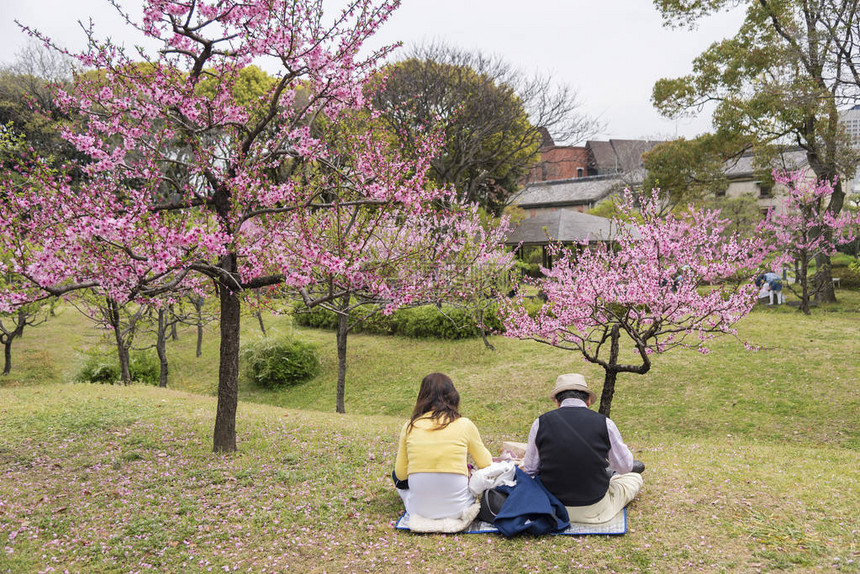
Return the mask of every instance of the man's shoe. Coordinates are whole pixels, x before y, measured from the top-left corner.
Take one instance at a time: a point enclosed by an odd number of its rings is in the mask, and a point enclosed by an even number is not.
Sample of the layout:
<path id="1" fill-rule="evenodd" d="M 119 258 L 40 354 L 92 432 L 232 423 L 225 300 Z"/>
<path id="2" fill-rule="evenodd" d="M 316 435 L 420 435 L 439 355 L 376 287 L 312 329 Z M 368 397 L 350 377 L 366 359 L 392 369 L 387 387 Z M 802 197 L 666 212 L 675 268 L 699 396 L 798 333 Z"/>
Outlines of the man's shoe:
<path id="1" fill-rule="evenodd" d="M 643 473 L 645 469 L 645 465 L 642 461 L 634 460 L 631 472 L 633 472 L 641 474 Z"/>

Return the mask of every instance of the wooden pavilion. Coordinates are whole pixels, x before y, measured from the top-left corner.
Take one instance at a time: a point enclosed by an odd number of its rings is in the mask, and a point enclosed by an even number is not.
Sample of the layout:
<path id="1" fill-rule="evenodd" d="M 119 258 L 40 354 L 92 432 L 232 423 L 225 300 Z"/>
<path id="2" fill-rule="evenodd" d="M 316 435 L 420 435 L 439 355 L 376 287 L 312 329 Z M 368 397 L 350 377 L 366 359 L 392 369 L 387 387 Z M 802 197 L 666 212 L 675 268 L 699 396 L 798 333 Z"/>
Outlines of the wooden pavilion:
<path id="1" fill-rule="evenodd" d="M 611 241 L 615 235 L 616 225 L 612 220 L 605 218 L 580 212 L 576 209 L 561 209 L 541 210 L 534 215 L 521 221 L 508 237 L 505 243 L 521 252 L 522 248 L 539 247 L 542 252 L 542 265 L 548 269 L 553 265 L 546 247 L 551 243 L 575 244 Z"/>

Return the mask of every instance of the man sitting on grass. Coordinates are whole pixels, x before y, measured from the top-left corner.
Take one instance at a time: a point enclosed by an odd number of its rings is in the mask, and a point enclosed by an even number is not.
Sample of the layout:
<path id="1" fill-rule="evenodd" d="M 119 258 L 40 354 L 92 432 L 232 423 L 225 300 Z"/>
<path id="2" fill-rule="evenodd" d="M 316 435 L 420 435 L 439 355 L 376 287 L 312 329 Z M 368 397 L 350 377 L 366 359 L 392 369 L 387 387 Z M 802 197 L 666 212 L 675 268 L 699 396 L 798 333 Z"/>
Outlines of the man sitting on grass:
<path id="1" fill-rule="evenodd" d="M 596 401 L 596 394 L 588 387 L 582 374 L 565 374 L 558 377 L 550 396 L 559 407 L 542 415 L 531 426 L 522 470 L 533 476 L 538 475 L 545 487 L 567 507 L 571 522 L 588 523 L 600 523 L 610 521 L 638 494 L 643 485 L 642 473 L 645 464 L 635 460 L 613 421 L 607 417 L 587 408 Z"/>

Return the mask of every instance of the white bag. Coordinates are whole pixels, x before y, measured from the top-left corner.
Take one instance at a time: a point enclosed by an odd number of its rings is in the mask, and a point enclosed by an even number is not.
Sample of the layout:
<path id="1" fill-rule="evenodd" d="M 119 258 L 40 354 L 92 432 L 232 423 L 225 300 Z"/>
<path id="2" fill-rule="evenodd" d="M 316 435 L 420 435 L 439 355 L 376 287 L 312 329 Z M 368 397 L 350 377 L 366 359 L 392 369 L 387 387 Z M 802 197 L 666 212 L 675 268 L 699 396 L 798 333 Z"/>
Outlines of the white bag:
<path id="1" fill-rule="evenodd" d="M 505 461 L 503 462 L 493 462 L 488 466 L 473 472 L 469 482 L 469 490 L 476 496 L 481 495 L 484 491 L 495 488 L 498 486 L 512 486 L 516 484 L 515 477 L 515 473 L 516 465 L 511 461 Z"/>

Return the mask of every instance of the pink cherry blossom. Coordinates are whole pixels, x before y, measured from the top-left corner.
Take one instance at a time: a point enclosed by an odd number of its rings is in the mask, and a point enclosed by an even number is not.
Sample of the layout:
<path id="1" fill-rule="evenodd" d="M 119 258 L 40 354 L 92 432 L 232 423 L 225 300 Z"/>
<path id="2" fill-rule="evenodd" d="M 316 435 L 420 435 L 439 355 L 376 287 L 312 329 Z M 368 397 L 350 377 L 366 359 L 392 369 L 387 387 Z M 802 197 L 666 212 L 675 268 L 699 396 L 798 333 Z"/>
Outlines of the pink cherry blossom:
<path id="1" fill-rule="evenodd" d="M 325 14 L 326 3 L 304 0 L 145 0 L 141 23 L 126 18 L 139 32 L 162 43 L 158 53 L 128 55 L 120 46 L 99 41 L 92 32 L 87 52 L 72 55 L 90 71 L 78 75 L 73 87 L 58 95 L 59 106 L 80 121 L 63 135 L 90 159 L 80 181 L 52 172 L 35 157 L 5 174 L 0 184 L 3 266 L 30 282 L 22 288 L 0 294 L 0 309 L 8 310 L 31 300 L 93 287 L 119 302 L 157 296 L 182 288 L 200 289 L 200 275 L 214 284 L 221 304 L 222 353 L 219 374 L 219 400 L 215 428 L 215 450 L 235 450 L 239 311 L 244 292 L 276 285 L 308 292 L 328 280 L 381 301 L 386 311 L 416 301 L 432 290 L 443 291 L 457 261 L 478 260 L 499 247 L 476 227 L 477 214 L 468 208 L 430 209 L 451 203 L 451 191 L 432 187 L 425 174 L 441 138 L 430 128 L 415 155 L 409 156 L 371 130 L 354 136 L 346 125 L 357 117 L 375 118 L 363 94 L 368 79 L 390 47 L 362 56 L 362 45 L 391 15 L 399 0 L 347 0 L 339 14 Z M 256 101 L 242 103 L 236 96 L 242 70 L 260 59 L 277 66 L 270 89 Z"/>
<path id="2" fill-rule="evenodd" d="M 633 216 L 634 197 L 627 191 L 623 211 L 626 217 L 613 220 L 613 227 L 617 231 L 611 242 L 551 247 L 554 263 L 552 269 L 543 269 L 544 277 L 526 284 L 546 295 L 546 302 L 536 314 L 529 314 L 525 304 L 526 290 L 521 288 L 513 301 L 503 300 L 507 336 L 536 340 L 557 347 L 581 353 L 585 360 L 600 365 L 606 373 L 600 410 L 608 416 L 618 372 L 645 373 L 651 369 L 651 355 L 680 347 L 696 349 L 707 354 L 706 341 L 720 334 L 736 334 L 734 325 L 750 311 L 755 301 L 757 290 L 753 283 L 755 273 L 767 253 L 759 240 L 747 240 L 725 232 L 727 221 L 720 220 L 718 212 L 691 208 L 681 215 L 660 216 L 657 190 L 641 199 L 641 221 Z M 634 364 L 621 363 L 621 343 L 629 345 L 637 359 Z"/>
<path id="3" fill-rule="evenodd" d="M 796 284 L 784 286 L 792 291 L 801 299 L 800 311 L 810 315 L 810 298 L 824 286 L 820 285 L 811 286 L 807 278 L 809 263 L 820 255 L 833 255 L 838 245 L 853 241 L 860 227 L 860 213 L 841 212 L 836 216 L 828 209 L 835 182 L 817 181 L 804 171 L 784 172 L 774 170 L 774 180 L 788 191 L 784 201 L 784 209 L 780 212 L 770 211 L 758 230 L 777 254 L 771 266 L 775 269 L 788 265 L 794 266 Z"/>

